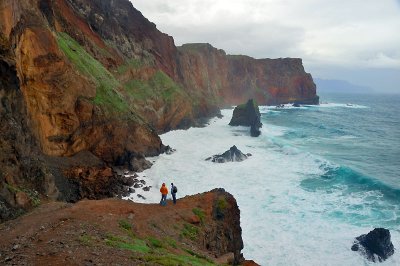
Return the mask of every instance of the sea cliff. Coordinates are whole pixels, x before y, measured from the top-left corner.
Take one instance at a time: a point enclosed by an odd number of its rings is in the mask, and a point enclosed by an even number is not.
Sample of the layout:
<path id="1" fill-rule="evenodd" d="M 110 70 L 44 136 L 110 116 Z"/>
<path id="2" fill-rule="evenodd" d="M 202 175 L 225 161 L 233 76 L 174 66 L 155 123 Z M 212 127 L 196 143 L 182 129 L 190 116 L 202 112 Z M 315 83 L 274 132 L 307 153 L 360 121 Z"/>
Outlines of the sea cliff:
<path id="1" fill-rule="evenodd" d="M 1 101 L 0 134 L 0 221 L 7 220 L 35 207 L 42 201 L 57 199 L 74 202 L 86 197 L 97 199 L 117 195 L 121 192 L 127 192 L 127 181 L 121 181 L 114 169 L 115 166 L 128 167 L 134 162 L 143 161 L 144 156 L 155 156 L 167 150 L 157 134 L 174 129 L 202 125 L 204 119 L 219 114 L 219 108 L 240 103 L 252 97 L 260 104 L 276 104 L 290 102 L 318 104 L 318 97 L 311 75 L 304 71 L 301 59 L 256 59 L 245 56 L 232 56 L 207 44 L 188 44 L 177 48 L 172 37 L 159 31 L 155 24 L 146 19 L 128 0 L 103 1 L 89 0 L 1 0 L 0 5 L 0 97 Z"/>

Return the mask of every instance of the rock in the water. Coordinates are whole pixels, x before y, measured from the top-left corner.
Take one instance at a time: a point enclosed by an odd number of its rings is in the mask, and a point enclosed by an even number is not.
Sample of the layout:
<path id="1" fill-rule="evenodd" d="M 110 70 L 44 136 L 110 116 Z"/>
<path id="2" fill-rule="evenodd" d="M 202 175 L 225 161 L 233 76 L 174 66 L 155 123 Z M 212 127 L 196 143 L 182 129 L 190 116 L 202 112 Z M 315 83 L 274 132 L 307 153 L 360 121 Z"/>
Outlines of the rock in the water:
<path id="1" fill-rule="evenodd" d="M 260 121 L 261 114 L 260 114 L 258 106 L 256 102 L 252 99 L 251 99 L 245 104 L 239 105 L 234 109 L 232 118 L 229 124 L 229 125 L 234 126 L 250 126 L 251 128 L 250 132 L 252 137 L 258 137 L 261 133 L 259 129 L 263 125 Z"/>
<path id="2" fill-rule="evenodd" d="M 294 107 L 300 107 L 302 106 L 298 103 L 295 103 L 291 105 Z"/>
<path id="3" fill-rule="evenodd" d="M 162 151 L 161 152 L 166 154 L 169 155 L 175 152 L 177 150 L 172 148 L 168 145 L 167 146 L 163 146 L 162 149 Z"/>
<path id="4" fill-rule="evenodd" d="M 143 184 L 139 183 L 136 183 L 134 186 L 134 188 L 139 188 L 143 187 Z"/>
<path id="5" fill-rule="evenodd" d="M 394 247 L 391 241 L 390 231 L 386 229 L 382 228 L 376 228 L 367 234 L 362 235 L 356 238 L 352 247 L 350 248 L 354 251 L 358 251 L 362 254 L 369 260 L 373 262 L 377 261 L 381 262 L 385 260 L 389 257 L 394 254 Z"/>
<path id="6" fill-rule="evenodd" d="M 227 151 L 220 155 L 215 155 L 206 159 L 206 160 L 210 160 L 210 158 L 212 162 L 220 163 L 231 162 L 239 162 L 244 160 L 248 158 L 249 157 L 245 154 L 244 154 L 234 145 Z"/>
<path id="7" fill-rule="evenodd" d="M 141 194 L 137 194 L 138 199 L 139 198 L 143 198 L 142 199 L 146 200 L 146 197 L 142 196 Z"/>

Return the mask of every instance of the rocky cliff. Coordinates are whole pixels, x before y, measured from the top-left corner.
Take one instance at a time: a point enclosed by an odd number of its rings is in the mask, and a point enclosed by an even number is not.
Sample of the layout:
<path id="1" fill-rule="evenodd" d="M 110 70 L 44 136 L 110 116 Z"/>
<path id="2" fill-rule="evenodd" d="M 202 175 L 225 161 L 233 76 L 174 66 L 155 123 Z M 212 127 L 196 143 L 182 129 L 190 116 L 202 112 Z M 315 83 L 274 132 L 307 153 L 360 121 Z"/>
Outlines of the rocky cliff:
<path id="1" fill-rule="evenodd" d="M 12 222 L 0 224 L 1 239 L 0 244 L 0 260 L 3 265 L 58 265 L 62 264 L 73 265 L 99 264 L 108 265 L 218 265 L 225 263 L 236 264 L 242 261 L 241 251 L 243 247 L 240 224 L 240 212 L 234 198 L 229 194 L 220 189 L 209 192 L 179 199 L 175 206 L 170 201 L 165 208 L 157 204 L 139 204 L 121 200 L 111 199 L 99 201 L 82 201 L 76 204 L 56 203 L 49 203 L 42 206 L 29 215 L 23 216 Z"/>
<path id="2" fill-rule="evenodd" d="M 164 147 L 157 133 L 198 124 L 199 119 L 217 114 L 221 106 L 237 104 L 253 97 L 261 104 L 272 104 L 288 102 L 317 103 L 318 99 L 311 76 L 305 73 L 300 59 L 255 59 L 244 56 L 231 56 L 207 44 L 194 44 L 176 47 L 172 37 L 161 32 L 126 0 L 0 0 L 0 60 L 1 80 L 0 95 L 1 101 L 0 140 L 2 152 L 0 156 L 0 206 L 4 211 L 0 218 L 5 219 L 13 213 L 11 209 L 25 209 L 35 204 L 37 196 L 75 201 L 81 199 L 75 195 L 95 195 L 99 190 L 101 196 L 113 196 L 106 189 L 116 181 L 110 167 L 116 165 L 130 166 L 137 158 L 163 153 Z M 81 193 L 87 189 L 85 184 L 90 184 L 90 193 Z M 100 180 L 104 187 L 99 187 L 95 180 Z"/>
<path id="3" fill-rule="evenodd" d="M 302 64 L 302 60 L 298 58 L 262 59 L 255 59 L 247 56 L 239 55 L 228 55 L 222 50 L 217 49 L 208 44 L 186 44 L 178 48 L 179 52 L 179 73 L 183 84 L 195 94 L 206 95 L 212 99 L 219 105 L 236 105 L 245 102 L 251 98 L 255 99 L 260 105 L 274 105 L 284 103 L 318 104 L 319 98 L 316 94 L 316 87 L 310 74 L 306 73 Z"/>

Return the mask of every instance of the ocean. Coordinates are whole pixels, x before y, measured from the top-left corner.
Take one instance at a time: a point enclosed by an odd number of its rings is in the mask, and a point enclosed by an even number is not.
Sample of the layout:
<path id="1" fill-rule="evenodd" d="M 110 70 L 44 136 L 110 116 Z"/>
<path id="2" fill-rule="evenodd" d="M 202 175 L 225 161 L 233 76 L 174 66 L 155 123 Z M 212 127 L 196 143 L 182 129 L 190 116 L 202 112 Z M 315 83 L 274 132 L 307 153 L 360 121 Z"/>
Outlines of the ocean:
<path id="1" fill-rule="evenodd" d="M 400 95 L 321 95 L 320 106 L 305 106 L 298 108 L 287 105 L 283 108 L 261 106 L 262 120 L 262 135 L 256 139 L 249 136 L 249 128 L 228 126 L 233 110 L 222 110 L 223 119 L 213 118 L 207 127 L 172 131 L 161 135 L 163 143 L 177 149 L 173 154 L 150 158 L 155 164 L 140 175 L 154 188 L 148 192 L 140 192 L 147 200 L 138 198 L 134 193 L 129 198 L 137 202 L 155 203 L 160 201 L 159 188 L 163 182 L 176 184 L 178 188 L 178 198 L 222 187 L 235 196 L 241 211 L 241 222 L 244 244 L 244 256 L 263 265 L 373 265 L 351 249 L 355 237 L 367 233 L 375 227 L 382 227 L 390 229 L 395 249 L 400 247 Z M 243 153 L 251 153 L 252 157 L 242 162 L 219 164 L 204 160 L 208 157 L 228 150 L 232 145 L 236 145 Z M 400 255 L 397 249 L 394 255 L 380 265 L 400 265 Z"/>

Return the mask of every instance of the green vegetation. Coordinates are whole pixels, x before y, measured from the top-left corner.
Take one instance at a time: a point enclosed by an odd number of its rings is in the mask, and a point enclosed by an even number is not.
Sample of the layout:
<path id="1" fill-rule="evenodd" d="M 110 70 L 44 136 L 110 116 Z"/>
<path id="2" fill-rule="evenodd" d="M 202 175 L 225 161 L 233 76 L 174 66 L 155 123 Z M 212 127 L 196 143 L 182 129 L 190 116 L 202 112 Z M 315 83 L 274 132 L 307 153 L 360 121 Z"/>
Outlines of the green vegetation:
<path id="1" fill-rule="evenodd" d="M 163 245 L 160 240 L 153 237 L 148 237 L 148 242 L 150 247 L 155 248 L 163 248 Z"/>
<path id="2" fill-rule="evenodd" d="M 174 98 L 180 95 L 181 96 L 189 97 L 186 93 L 181 86 L 176 83 L 167 75 L 161 71 L 157 71 L 150 79 L 146 81 L 142 80 L 131 80 L 124 84 L 127 92 L 132 98 L 139 100 L 145 100 L 151 98 L 160 98 L 167 102 L 171 102 Z"/>
<path id="3" fill-rule="evenodd" d="M 126 220 L 119 220 L 119 224 L 120 228 L 122 228 L 129 231 L 132 229 L 132 226 L 130 222 Z"/>
<path id="4" fill-rule="evenodd" d="M 197 227 L 190 224 L 184 224 L 184 228 L 182 230 L 181 236 L 182 234 L 182 236 L 194 241 L 195 240 L 198 238 L 199 230 Z"/>
<path id="5" fill-rule="evenodd" d="M 217 211 L 222 211 L 226 209 L 228 205 L 228 204 L 225 198 L 221 197 L 220 197 L 217 202 Z"/>
<path id="6" fill-rule="evenodd" d="M 178 246 L 177 245 L 176 241 L 174 239 L 167 237 L 163 239 L 165 240 L 164 241 L 171 247 L 175 249 L 177 249 Z"/>
<path id="7" fill-rule="evenodd" d="M 143 63 L 138 59 L 130 59 L 122 65 L 118 67 L 117 72 L 120 74 L 122 74 L 126 72 L 130 69 L 138 69 L 143 66 Z"/>
<path id="8" fill-rule="evenodd" d="M 225 197 L 221 196 L 222 197 L 219 197 L 215 205 L 215 214 L 217 219 L 223 219 L 225 216 L 225 211 L 229 204 L 226 200 Z"/>
<path id="9" fill-rule="evenodd" d="M 91 236 L 90 236 L 86 234 L 82 235 L 79 238 L 79 242 L 83 245 L 88 246 L 92 246 L 92 240 Z"/>
<path id="10" fill-rule="evenodd" d="M 133 236 L 123 237 L 108 234 L 105 239 L 105 244 L 111 247 L 133 251 L 135 255 L 131 259 L 140 259 L 141 261 L 154 263 L 162 265 L 193 265 L 197 266 L 204 265 L 217 265 L 211 260 L 205 256 L 188 249 L 183 249 L 181 250 L 189 254 L 174 254 L 166 249 L 161 240 L 153 237 L 148 237 L 146 241 Z M 84 235 L 79 239 L 82 244 L 87 245 L 92 245 L 91 241 L 93 240 L 90 236 Z M 175 249 L 179 248 L 174 240 L 170 238 L 165 238 L 162 240 Z"/>
<path id="11" fill-rule="evenodd" d="M 197 253 L 193 251 L 188 249 L 184 249 L 184 251 L 195 257 L 206 260 L 207 261 L 211 263 L 212 263 L 214 262 L 205 256 Z"/>
<path id="12" fill-rule="evenodd" d="M 151 250 L 147 245 L 145 241 L 137 238 L 123 238 L 116 236 L 111 235 L 107 235 L 106 239 L 105 240 L 106 245 L 113 247 L 116 247 L 121 249 L 125 249 L 129 250 L 143 253 L 147 253 Z"/>
<path id="13" fill-rule="evenodd" d="M 94 100 L 95 104 L 105 107 L 105 109 L 112 113 L 117 112 L 124 112 L 128 110 L 128 105 L 126 102 L 117 90 L 120 84 L 110 72 L 99 62 L 88 53 L 87 53 L 83 47 L 66 33 L 58 33 L 57 38 L 58 44 L 60 48 L 66 56 L 74 65 L 80 73 L 89 78 L 96 84 L 96 96 Z"/>
<path id="14" fill-rule="evenodd" d="M 195 215 L 200 219 L 201 224 L 204 224 L 205 218 L 205 214 L 203 210 L 199 208 L 195 208 L 192 210 Z"/>
<path id="15" fill-rule="evenodd" d="M 156 263 L 162 265 L 168 266 L 185 265 L 201 266 L 216 265 L 213 263 L 211 263 L 207 260 L 193 256 L 185 255 L 177 255 L 169 253 L 162 253 L 158 254 L 154 254 L 143 257 L 145 261 L 150 262 Z"/>
<path id="16" fill-rule="evenodd" d="M 41 201 L 39 195 L 40 194 L 36 191 L 24 188 L 16 187 L 6 183 L 6 187 L 10 192 L 14 194 L 18 192 L 22 192 L 26 194 L 30 199 L 33 207 L 37 207 L 40 205 Z"/>

